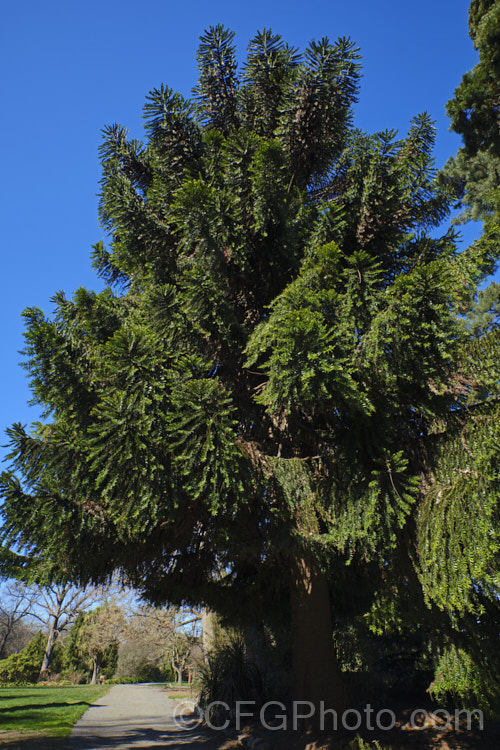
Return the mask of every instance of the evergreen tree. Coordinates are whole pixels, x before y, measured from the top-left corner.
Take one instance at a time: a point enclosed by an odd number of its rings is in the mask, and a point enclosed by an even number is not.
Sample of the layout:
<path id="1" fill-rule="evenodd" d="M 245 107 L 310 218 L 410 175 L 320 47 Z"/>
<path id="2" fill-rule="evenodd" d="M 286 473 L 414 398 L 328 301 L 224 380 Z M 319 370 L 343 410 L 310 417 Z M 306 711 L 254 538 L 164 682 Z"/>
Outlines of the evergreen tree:
<path id="1" fill-rule="evenodd" d="M 63 665 L 66 672 L 80 673 L 88 682 L 92 679 L 95 663 L 88 652 L 90 643 L 89 632 L 96 623 L 95 610 L 85 613 L 79 613 L 70 630 L 64 646 Z M 112 678 L 116 670 L 118 661 L 118 643 L 116 638 L 111 637 L 106 644 L 108 624 L 106 622 L 102 634 L 101 642 L 96 650 L 98 658 L 98 666 L 107 678 Z M 100 612 L 101 607 L 96 610 Z"/>
<path id="2" fill-rule="evenodd" d="M 90 684 L 97 684 L 99 675 L 104 666 L 109 667 L 107 677 L 111 677 L 116 669 L 119 643 L 126 631 L 126 623 L 124 614 L 120 607 L 112 602 L 107 602 L 85 614 L 78 627 L 75 649 L 90 670 Z"/>
<path id="3" fill-rule="evenodd" d="M 87 663 L 83 659 L 79 648 L 80 634 L 85 618 L 85 614 L 80 612 L 75 619 L 64 644 L 64 653 L 63 657 L 64 669 L 69 672 L 77 672 L 82 671 L 88 677 L 90 677 L 90 671 Z"/>
<path id="4" fill-rule="evenodd" d="M 500 321 L 500 285 L 496 282 L 491 282 L 486 288 L 478 291 L 477 298 L 467 315 L 467 324 L 470 329 L 475 335 L 480 336 L 499 327 Z"/>
<path id="5" fill-rule="evenodd" d="M 499 106 L 500 90 L 500 0 L 473 0 L 469 10 L 469 32 L 475 47 L 479 54 L 479 62 L 471 71 L 466 73 L 447 107 L 452 129 L 463 138 L 463 146 L 447 165 L 446 172 L 455 183 L 457 192 L 465 207 L 464 218 L 480 219 L 495 214 L 497 222 L 500 216 L 500 149 L 499 140 L 500 118 Z"/>
<path id="6" fill-rule="evenodd" d="M 200 76 L 191 102 L 163 86 L 150 92 L 144 109 L 146 143 L 132 139 L 116 124 L 104 129 L 101 219 L 111 236 L 109 247 L 94 246 L 94 267 L 110 286 L 99 295 L 81 288 L 71 301 L 58 292 L 52 319 L 35 308 L 26 311 L 26 355 L 35 401 L 45 407 L 45 420 L 29 432 L 19 424 L 10 428 L 12 472 L 2 477 L 4 540 L 38 559 L 48 575 L 68 574 L 82 582 L 106 580 L 117 569 L 152 603 L 201 604 L 236 618 L 267 620 L 289 618 L 294 660 L 294 696 L 341 706 L 345 697 L 332 639 L 333 621 L 349 607 L 390 616 L 390 599 L 412 600 L 412 617 L 434 616 L 434 628 L 465 634 L 467 621 L 497 607 L 497 528 L 495 414 L 497 384 L 478 348 L 464 355 L 467 336 L 458 317 L 477 284 L 492 267 L 494 247 L 487 239 L 459 255 L 452 230 L 437 238 L 434 231 L 448 214 L 450 194 L 433 170 L 434 127 L 425 113 L 415 118 L 406 138 L 387 131 L 372 136 L 352 130 L 351 110 L 358 94 L 359 54 L 349 40 L 312 42 L 302 56 L 266 29 L 251 40 L 246 61 L 238 73 L 232 33 L 218 25 L 203 35 L 198 57 Z M 470 401 L 478 383 L 491 394 L 476 411 Z"/>
<path id="7" fill-rule="evenodd" d="M 42 661 L 45 650 L 46 637 L 41 631 L 18 653 L 12 654 L 7 658 L 0 661 L 0 680 L 7 682 L 36 682 L 40 671 L 40 665 Z"/>

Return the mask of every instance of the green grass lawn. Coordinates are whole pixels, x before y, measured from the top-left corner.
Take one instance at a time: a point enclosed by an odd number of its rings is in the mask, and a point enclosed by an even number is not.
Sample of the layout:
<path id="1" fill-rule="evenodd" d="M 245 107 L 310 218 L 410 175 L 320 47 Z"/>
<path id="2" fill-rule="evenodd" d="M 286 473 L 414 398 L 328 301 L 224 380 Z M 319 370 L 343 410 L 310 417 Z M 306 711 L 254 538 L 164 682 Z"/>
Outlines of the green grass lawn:
<path id="1" fill-rule="evenodd" d="M 2 731 L 30 732 L 39 731 L 54 737 L 64 737 L 68 736 L 73 725 L 96 699 L 108 692 L 110 686 L 95 686 L 83 685 L 67 687 L 40 687 L 36 686 L 5 688 L 0 688 L 0 738 Z"/>

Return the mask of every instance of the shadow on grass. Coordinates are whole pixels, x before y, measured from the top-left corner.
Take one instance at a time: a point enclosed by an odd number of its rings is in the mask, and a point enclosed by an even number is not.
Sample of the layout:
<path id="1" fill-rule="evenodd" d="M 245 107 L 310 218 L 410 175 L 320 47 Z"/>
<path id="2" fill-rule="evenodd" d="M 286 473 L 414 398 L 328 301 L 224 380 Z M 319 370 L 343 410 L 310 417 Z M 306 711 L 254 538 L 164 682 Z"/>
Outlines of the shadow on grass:
<path id="1" fill-rule="evenodd" d="M 90 707 L 93 703 L 86 701 L 80 701 L 76 702 L 64 702 L 42 703 L 33 703 L 28 706 L 26 703 L 18 706 L 13 706 L 2 708 L 0 708 L 0 715 L 18 711 L 31 712 L 34 710 L 43 710 L 57 708 L 66 708 L 76 706 L 85 706 Z M 1 723 L 0 728 L 1 730 Z"/>
<path id="2" fill-rule="evenodd" d="M 65 743 L 67 740 L 55 737 L 47 737 L 43 738 L 29 736 L 25 739 L 21 739 L 5 740 L 0 737 L 0 746 L 2 750 L 5 748 L 9 750 L 65 750 Z"/>

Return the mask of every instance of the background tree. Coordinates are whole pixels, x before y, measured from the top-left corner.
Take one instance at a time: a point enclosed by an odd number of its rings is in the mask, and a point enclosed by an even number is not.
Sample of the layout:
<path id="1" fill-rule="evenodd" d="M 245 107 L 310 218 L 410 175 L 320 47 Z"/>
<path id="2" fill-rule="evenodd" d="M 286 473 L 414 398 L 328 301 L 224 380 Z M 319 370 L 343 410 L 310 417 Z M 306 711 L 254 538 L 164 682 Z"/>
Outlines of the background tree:
<path id="1" fill-rule="evenodd" d="M 64 669 L 68 674 L 72 674 L 75 680 L 77 675 L 80 675 L 82 682 L 86 676 L 89 680 L 91 676 L 87 661 L 83 659 L 79 648 L 80 636 L 80 631 L 85 618 L 85 613 L 80 612 L 75 618 L 73 623 L 70 628 L 64 644 Z"/>
<path id="2" fill-rule="evenodd" d="M 10 581 L 3 585 L 0 591 L 0 658 L 4 657 L 8 648 L 15 651 L 21 650 L 28 643 L 23 641 L 29 632 L 20 627 L 24 622 L 33 620 L 33 613 L 38 599 L 37 592 L 18 581 Z M 32 639 L 28 635 L 28 640 Z"/>
<path id="3" fill-rule="evenodd" d="M 192 662 L 193 652 L 196 646 L 200 645 L 201 612 L 188 608 L 166 607 L 158 608 L 147 606 L 141 606 L 135 613 L 130 622 L 129 638 L 134 642 L 138 641 L 142 643 L 151 663 L 163 669 L 168 668 L 175 677 L 178 683 L 182 685 L 183 675 Z"/>
<path id="4" fill-rule="evenodd" d="M 491 282 L 486 288 L 478 291 L 477 298 L 467 315 L 467 324 L 471 331 L 476 336 L 481 336 L 497 328 L 500 324 L 500 285 L 496 282 Z"/>
<path id="5" fill-rule="evenodd" d="M 343 686 L 332 637 L 334 619 L 372 612 L 391 617 L 391 599 L 411 600 L 412 617 L 425 619 L 430 607 L 435 632 L 467 632 L 462 620 L 477 617 L 477 597 L 495 613 L 498 606 L 498 545 L 487 529 L 496 528 L 495 399 L 471 409 L 473 382 L 495 394 L 495 384 L 471 349 L 465 357 L 466 333 L 458 318 L 477 285 L 493 267 L 496 249 L 488 239 L 459 255 L 451 231 L 435 237 L 451 203 L 448 187 L 435 178 L 432 156 L 434 129 L 427 115 L 416 117 L 404 139 L 389 131 L 371 136 L 351 130 L 351 113 L 359 82 L 358 53 L 349 40 L 312 42 L 301 56 L 268 30 L 255 35 L 239 75 L 231 32 L 218 26 L 203 35 L 198 57 L 200 77 L 191 102 L 163 86 L 149 93 L 145 109 L 146 144 L 131 139 L 118 124 L 104 130 L 101 220 L 110 233 L 110 245 L 94 247 L 94 266 L 111 287 L 97 295 L 81 288 L 70 302 L 59 292 L 52 320 L 37 309 L 26 310 L 27 366 L 36 400 L 46 408 L 45 419 L 29 433 L 19 424 L 10 429 L 12 472 L 2 478 L 4 541 L 38 557 L 49 575 L 64 571 L 82 582 L 107 580 L 116 568 L 152 603 L 203 604 L 232 618 L 288 625 L 293 650 L 295 698 L 343 705 Z M 466 523 L 457 526 L 460 506 Z"/>
<path id="6" fill-rule="evenodd" d="M 463 144 L 454 158 L 450 159 L 443 171 L 443 176 L 453 184 L 459 203 L 464 209 L 458 220 L 462 222 L 481 219 L 484 223 L 482 242 L 489 241 L 498 247 L 500 240 L 499 222 L 500 218 L 500 116 L 498 103 L 500 98 L 500 2 L 496 0 L 472 0 L 469 11 L 469 33 L 479 56 L 478 64 L 464 75 L 453 99 L 448 102 L 447 111 L 451 119 L 451 128 L 462 137 Z M 471 301 L 467 322 L 475 335 L 483 334 L 497 325 L 500 300 L 500 286 L 493 282 L 487 289 L 480 290 L 477 297 Z"/>
<path id="7" fill-rule="evenodd" d="M 125 636 L 118 652 L 116 669 L 114 676 L 118 681 L 129 682 L 162 682 L 174 680 L 174 674 L 165 664 L 164 653 L 158 656 L 150 648 L 150 642 L 147 638 L 143 639 L 133 631 L 130 635 Z M 108 674 L 105 667 L 103 667 L 106 675 Z"/>
<path id="8" fill-rule="evenodd" d="M 493 214 L 498 222 L 500 215 L 500 151 L 499 140 L 500 116 L 498 103 L 500 96 L 500 2 L 496 0 L 472 0 L 469 11 L 469 32 L 475 47 L 479 54 L 479 62 L 473 69 L 465 74 L 452 100 L 448 101 L 447 112 L 451 119 L 451 128 L 463 138 L 463 145 L 454 158 L 448 162 L 446 171 L 455 183 L 465 209 L 464 218 L 480 219 Z"/>
<path id="9" fill-rule="evenodd" d="M 35 682 L 39 676 L 40 666 L 45 649 L 46 638 L 44 633 L 40 632 L 18 653 L 12 654 L 7 658 L 0 662 L 0 680 L 7 682 Z"/>
<path id="10" fill-rule="evenodd" d="M 117 657 L 118 647 L 126 632 L 127 624 L 123 610 L 115 603 L 110 601 L 86 613 L 80 622 L 77 633 L 78 637 L 76 648 L 79 654 L 90 661 L 91 669 L 90 684 L 97 684 L 99 674 L 104 660 L 110 661 L 111 656 Z"/>
<path id="11" fill-rule="evenodd" d="M 83 646 L 84 640 L 87 636 L 88 626 L 88 612 L 82 612 L 77 615 L 64 643 L 63 665 L 65 674 L 69 679 L 80 682 L 90 682 L 93 676 L 95 663 L 89 654 L 87 648 Z M 103 672 L 107 678 L 112 678 L 115 674 L 117 668 L 119 643 L 113 641 L 98 652 L 98 672 Z M 95 620 L 92 619 L 90 625 L 95 626 Z M 126 618 L 126 614 L 123 611 L 121 617 Z"/>
<path id="12" fill-rule="evenodd" d="M 200 646 L 200 614 L 192 612 L 170 608 L 150 613 L 158 623 L 160 631 L 165 631 L 164 645 L 165 658 L 176 678 L 178 684 L 181 685 L 186 671 L 193 668 L 193 664 L 196 658 L 195 649 Z"/>
<path id="13" fill-rule="evenodd" d="M 80 587 L 69 584 L 54 584 L 34 589 L 37 605 L 33 613 L 33 617 L 40 621 L 46 626 L 48 631 L 46 645 L 39 673 L 40 679 L 44 679 L 50 668 L 54 647 L 60 635 L 68 629 L 74 621 L 78 614 L 103 597 L 103 590 L 90 587 Z"/>

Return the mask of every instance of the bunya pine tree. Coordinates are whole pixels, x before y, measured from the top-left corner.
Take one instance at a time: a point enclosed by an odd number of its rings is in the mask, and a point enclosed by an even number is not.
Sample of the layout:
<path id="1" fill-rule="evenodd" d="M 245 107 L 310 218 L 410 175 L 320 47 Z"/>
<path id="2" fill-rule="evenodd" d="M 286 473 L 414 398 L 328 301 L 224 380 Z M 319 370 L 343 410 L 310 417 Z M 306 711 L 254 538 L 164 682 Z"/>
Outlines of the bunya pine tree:
<path id="1" fill-rule="evenodd" d="M 459 318 L 476 286 L 494 265 L 494 244 L 487 239 L 459 254 L 452 231 L 438 233 L 450 205 L 450 188 L 433 173 L 434 128 L 427 114 L 416 116 L 405 138 L 389 130 L 370 136 L 352 128 L 352 107 L 358 95 L 359 55 L 350 40 L 312 42 L 302 55 L 265 29 L 250 42 L 246 60 L 238 71 L 232 33 L 219 25 L 202 35 L 198 58 L 200 75 L 191 101 L 163 86 L 149 93 L 144 110 L 145 142 L 134 141 L 119 124 L 105 128 L 102 148 L 101 220 L 111 239 L 94 247 L 94 265 L 108 286 L 99 294 L 80 288 L 71 301 L 58 292 L 52 318 L 35 308 L 26 311 L 26 361 L 35 400 L 45 408 L 44 420 L 29 431 L 17 424 L 10 429 L 12 469 L 2 479 L 4 543 L 37 560 L 48 576 L 66 574 L 82 582 L 102 582 L 118 570 L 149 602 L 204 605 L 235 619 L 288 620 L 293 652 L 295 698 L 341 706 L 345 697 L 331 630 L 344 601 L 363 591 L 362 610 L 387 619 L 400 602 L 411 601 L 411 618 L 433 615 L 434 629 L 466 636 L 465 623 L 497 607 L 498 526 L 495 481 L 495 378 L 477 350 L 474 358 Z M 479 383 L 491 395 L 475 410 L 470 403 Z"/>

